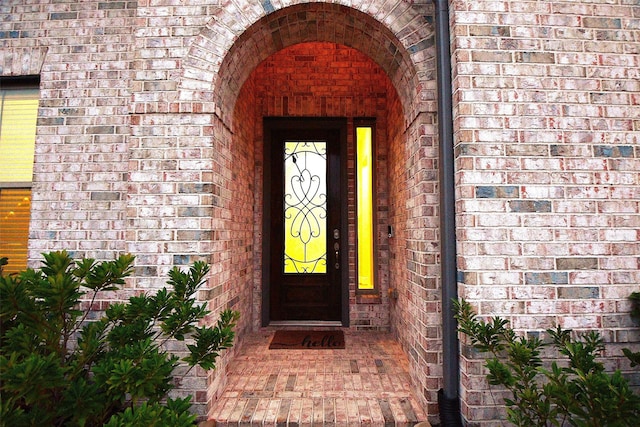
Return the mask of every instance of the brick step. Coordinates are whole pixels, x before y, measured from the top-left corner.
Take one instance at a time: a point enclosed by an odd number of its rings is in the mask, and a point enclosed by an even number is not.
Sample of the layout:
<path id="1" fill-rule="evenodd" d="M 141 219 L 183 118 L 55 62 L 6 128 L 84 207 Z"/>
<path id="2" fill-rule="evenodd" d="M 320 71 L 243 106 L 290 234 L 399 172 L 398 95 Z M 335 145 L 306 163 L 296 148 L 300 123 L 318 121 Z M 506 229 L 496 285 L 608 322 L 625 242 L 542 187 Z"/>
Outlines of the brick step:
<path id="1" fill-rule="evenodd" d="M 239 398 L 224 399 L 217 404 L 217 413 L 212 414 L 212 421 L 216 427 L 238 426 L 299 426 L 357 426 L 361 425 L 374 426 L 395 426 L 410 427 L 426 420 L 425 415 L 413 401 L 411 397 L 369 398 L 284 398 L 278 399 L 244 396 Z"/>
<path id="2" fill-rule="evenodd" d="M 216 426 L 360 426 L 413 426 L 428 419 L 413 391 L 408 371 L 408 360 L 397 342 L 387 333 L 359 332 L 348 331 L 345 335 L 346 348 L 337 350 L 272 350 L 268 348 L 272 333 L 267 331 L 246 337 L 238 354 L 231 363 L 225 376 L 226 383 L 208 413 L 209 419 L 216 422 Z"/>

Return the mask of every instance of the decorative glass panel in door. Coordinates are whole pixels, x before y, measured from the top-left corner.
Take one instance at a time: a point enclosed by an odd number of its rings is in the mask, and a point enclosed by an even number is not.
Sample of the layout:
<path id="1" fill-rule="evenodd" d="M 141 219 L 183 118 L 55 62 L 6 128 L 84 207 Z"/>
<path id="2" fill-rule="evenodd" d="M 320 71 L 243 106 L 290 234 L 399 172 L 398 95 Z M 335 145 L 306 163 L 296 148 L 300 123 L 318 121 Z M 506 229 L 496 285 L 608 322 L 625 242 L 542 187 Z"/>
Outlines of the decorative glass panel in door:
<path id="1" fill-rule="evenodd" d="M 327 157 L 326 142 L 310 142 L 285 142 L 284 157 L 285 168 L 284 177 L 284 231 L 285 235 L 284 268 L 284 273 L 311 273 L 315 274 L 326 273 L 327 269 L 326 221 L 327 215 L 326 170 Z"/>

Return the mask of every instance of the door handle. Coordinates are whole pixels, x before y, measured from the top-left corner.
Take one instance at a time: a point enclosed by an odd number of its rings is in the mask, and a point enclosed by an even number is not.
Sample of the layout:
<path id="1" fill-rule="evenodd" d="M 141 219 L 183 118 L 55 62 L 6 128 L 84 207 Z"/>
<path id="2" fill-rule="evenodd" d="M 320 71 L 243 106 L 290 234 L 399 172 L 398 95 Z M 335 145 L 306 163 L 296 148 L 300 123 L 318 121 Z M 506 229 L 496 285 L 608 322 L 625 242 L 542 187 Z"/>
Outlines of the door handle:
<path id="1" fill-rule="evenodd" d="M 335 260 L 335 269 L 339 269 L 340 268 L 339 257 L 339 252 L 340 246 L 338 242 L 334 242 Z"/>

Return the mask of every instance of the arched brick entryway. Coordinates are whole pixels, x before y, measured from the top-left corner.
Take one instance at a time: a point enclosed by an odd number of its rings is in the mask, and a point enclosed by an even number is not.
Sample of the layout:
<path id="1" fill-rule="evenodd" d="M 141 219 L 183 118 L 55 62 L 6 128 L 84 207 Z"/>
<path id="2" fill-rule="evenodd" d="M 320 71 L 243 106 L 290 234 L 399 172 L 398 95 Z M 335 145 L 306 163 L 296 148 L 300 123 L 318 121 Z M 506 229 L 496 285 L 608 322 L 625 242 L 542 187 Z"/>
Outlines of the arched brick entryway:
<path id="1" fill-rule="evenodd" d="M 437 149 L 434 40 L 429 21 L 432 12 L 427 4 L 422 11 L 401 1 L 391 8 L 382 1 L 350 7 L 332 3 L 306 2 L 282 8 L 272 2 L 267 10 L 259 5 L 250 10 L 237 10 L 233 2 L 218 10 L 202 32 L 196 37 L 185 60 L 176 98 L 177 109 L 215 113 L 214 150 L 217 154 L 212 181 L 220 180 L 220 191 L 234 195 L 234 202 L 223 207 L 221 227 L 237 236 L 241 251 L 228 247 L 221 248 L 226 255 L 213 254 L 214 269 L 219 261 L 221 276 L 232 274 L 220 280 L 237 284 L 230 291 L 236 308 L 253 313 L 240 330 L 257 329 L 260 312 L 260 236 L 261 118 L 266 115 L 376 117 L 384 132 L 384 143 L 377 154 L 383 161 L 383 220 L 394 228 L 394 237 L 385 241 L 386 283 L 382 297 L 390 307 L 384 313 L 376 306 L 358 304 L 355 292 L 351 299 L 351 319 L 359 320 L 358 310 L 379 312 L 370 317 L 388 317 L 378 322 L 359 326 L 392 329 L 410 358 L 410 369 L 415 389 L 428 405 L 435 406 L 437 389 L 441 386 L 439 352 L 440 321 L 439 308 Z M 323 100 L 316 90 L 329 88 L 333 83 L 325 82 L 299 94 L 300 84 L 290 81 L 289 93 L 268 88 L 280 67 L 298 67 L 305 59 L 325 64 L 346 62 L 351 69 L 363 63 L 364 81 L 376 81 L 365 90 L 362 80 L 351 86 L 353 104 L 346 108 L 348 95 L 334 93 Z M 233 266 L 253 264 L 253 272 L 237 271 Z M 324 52 L 332 58 L 318 59 Z M 290 96 L 285 107 L 282 96 Z"/>
<path id="2" fill-rule="evenodd" d="M 395 5 L 385 5 L 385 1 L 374 1 L 367 5 L 357 4 L 349 7 L 333 3 L 315 2 L 300 2 L 294 6 L 279 8 L 273 3 L 272 9 L 266 10 L 259 6 L 252 10 L 238 10 L 233 2 L 220 9 L 194 42 L 186 59 L 180 89 L 180 100 L 213 102 L 216 111 L 227 124 L 231 124 L 230 116 L 241 86 L 259 63 L 282 48 L 298 43 L 312 41 L 327 41 L 355 48 L 375 61 L 388 75 L 399 94 L 407 122 L 411 122 L 420 112 L 435 112 L 435 58 L 434 35 L 427 16 L 432 16 L 429 5 L 423 14 L 407 2 L 399 2 Z"/>

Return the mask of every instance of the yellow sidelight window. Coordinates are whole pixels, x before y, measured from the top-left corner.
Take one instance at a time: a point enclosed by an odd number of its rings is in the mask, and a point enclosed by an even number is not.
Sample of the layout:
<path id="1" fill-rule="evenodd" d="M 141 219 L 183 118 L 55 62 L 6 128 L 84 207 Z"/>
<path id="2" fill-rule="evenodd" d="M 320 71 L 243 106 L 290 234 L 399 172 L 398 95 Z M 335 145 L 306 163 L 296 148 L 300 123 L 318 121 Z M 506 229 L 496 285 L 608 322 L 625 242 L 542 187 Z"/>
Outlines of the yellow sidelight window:
<path id="1" fill-rule="evenodd" d="M 373 128 L 369 126 L 356 126 L 356 133 L 357 157 L 356 161 L 357 175 L 357 266 L 358 290 L 367 291 L 375 290 L 374 257 L 374 214 L 373 191 L 373 170 L 374 166 L 373 155 Z"/>
<path id="2" fill-rule="evenodd" d="M 4 273 L 19 272 L 27 267 L 27 249 L 29 230 L 32 176 L 39 94 L 36 81 L 22 81 L 2 80 L 0 88 L 0 257 L 7 257 L 9 262 L 3 269 Z"/>

